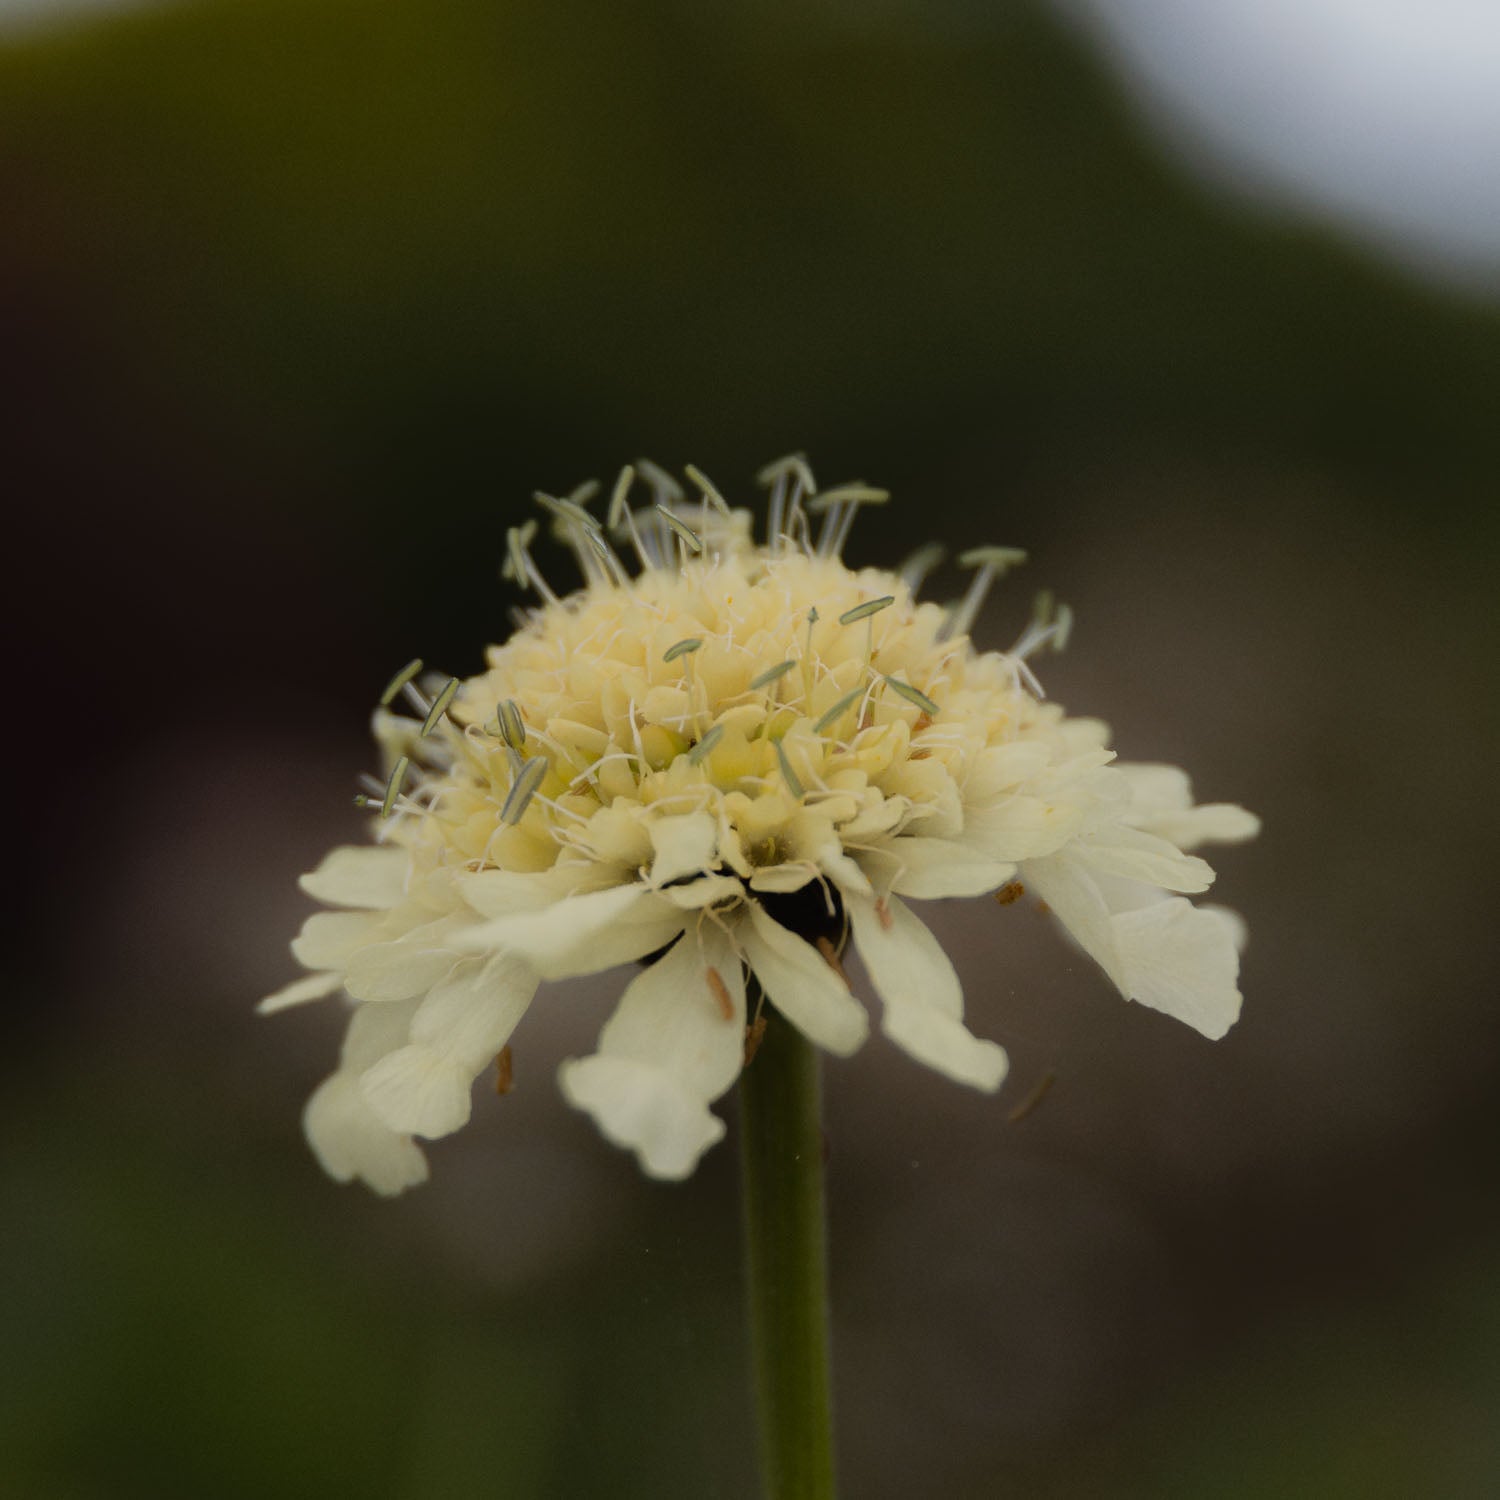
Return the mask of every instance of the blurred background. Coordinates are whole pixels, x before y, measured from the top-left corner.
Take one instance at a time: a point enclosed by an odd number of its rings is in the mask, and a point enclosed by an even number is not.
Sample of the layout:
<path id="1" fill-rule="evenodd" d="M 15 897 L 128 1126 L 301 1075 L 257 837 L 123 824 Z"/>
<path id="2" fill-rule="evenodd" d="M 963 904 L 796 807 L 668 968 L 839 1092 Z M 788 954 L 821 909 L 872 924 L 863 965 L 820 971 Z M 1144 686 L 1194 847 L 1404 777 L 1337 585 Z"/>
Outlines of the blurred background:
<path id="1" fill-rule="evenodd" d="M 841 1461 L 849 1497 L 1486 1497 L 1500 1490 L 1500 1238 L 1494 894 L 1500 331 L 1500 19 L 1484 0 L 1139 0 L 585 4 L 582 0 L 272 0 L 164 5 L 0 2 L 0 404 L 16 628 L 11 695 L 21 842 L 0 1123 L 0 1493 L 26 1500 L 150 1497 L 753 1496 L 731 1136 L 682 1187 L 648 1182 L 557 1097 L 556 1061 L 588 1047 L 621 980 L 551 992 L 518 1037 L 515 1092 L 432 1152 L 433 1183 L 393 1204 L 325 1180 L 300 1141 L 299 1107 L 336 1056 L 336 1006 L 256 1020 L 253 1001 L 295 974 L 285 946 L 308 909 L 293 879 L 362 826 L 350 804 L 374 694 L 411 654 L 464 674 L 509 626 L 496 561 L 533 488 L 564 489 L 639 456 L 699 464 L 738 500 L 761 462 L 802 447 L 825 482 L 864 476 L 898 497 L 856 530 L 852 560 L 885 561 L 930 538 L 1027 546 L 1030 574 L 994 600 L 980 640 L 1009 645 L 1045 584 L 1078 612 L 1070 654 L 1042 665 L 1053 697 L 1112 721 L 1122 754 L 1185 764 L 1205 800 L 1241 800 L 1266 818 L 1260 842 L 1220 856 L 1217 895 L 1249 917 L 1244 1020 L 1217 1046 L 1118 997 L 1032 909 L 954 906 L 933 916 L 965 976 L 973 1027 L 1011 1050 L 1012 1078 L 998 1100 L 968 1095 L 876 1042 L 826 1073 Z M 1007 1116 L 1048 1073 L 1054 1086 L 1027 1118 Z"/>

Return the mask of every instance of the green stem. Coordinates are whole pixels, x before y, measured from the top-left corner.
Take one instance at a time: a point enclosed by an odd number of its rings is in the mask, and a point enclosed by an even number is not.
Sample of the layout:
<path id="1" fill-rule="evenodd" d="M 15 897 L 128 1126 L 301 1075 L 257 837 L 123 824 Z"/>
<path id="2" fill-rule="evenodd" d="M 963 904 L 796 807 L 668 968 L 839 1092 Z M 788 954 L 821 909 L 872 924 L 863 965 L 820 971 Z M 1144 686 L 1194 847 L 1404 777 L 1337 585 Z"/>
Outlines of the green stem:
<path id="1" fill-rule="evenodd" d="M 767 1026 L 754 1059 L 741 1076 L 741 1154 L 750 1329 L 766 1500 L 831 1500 L 835 1493 L 832 1446 L 823 1148 L 820 1117 L 819 1055 L 813 1046 L 768 1003 L 763 1007 Z"/>

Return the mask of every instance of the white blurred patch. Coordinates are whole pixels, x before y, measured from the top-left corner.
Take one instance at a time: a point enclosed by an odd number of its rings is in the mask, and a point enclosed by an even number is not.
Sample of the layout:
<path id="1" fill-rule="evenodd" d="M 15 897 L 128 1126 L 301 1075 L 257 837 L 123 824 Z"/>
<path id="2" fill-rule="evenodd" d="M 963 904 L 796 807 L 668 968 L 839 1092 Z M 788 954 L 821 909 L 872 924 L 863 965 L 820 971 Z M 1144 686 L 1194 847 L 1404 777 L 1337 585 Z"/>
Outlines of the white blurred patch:
<path id="1" fill-rule="evenodd" d="M 1085 0 L 1055 0 L 1059 7 L 1106 44 L 1157 125 L 1196 164 L 1256 195 L 1282 196 L 1340 219 L 1410 264 L 1500 290 L 1500 6 L 1492 0 Z"/>

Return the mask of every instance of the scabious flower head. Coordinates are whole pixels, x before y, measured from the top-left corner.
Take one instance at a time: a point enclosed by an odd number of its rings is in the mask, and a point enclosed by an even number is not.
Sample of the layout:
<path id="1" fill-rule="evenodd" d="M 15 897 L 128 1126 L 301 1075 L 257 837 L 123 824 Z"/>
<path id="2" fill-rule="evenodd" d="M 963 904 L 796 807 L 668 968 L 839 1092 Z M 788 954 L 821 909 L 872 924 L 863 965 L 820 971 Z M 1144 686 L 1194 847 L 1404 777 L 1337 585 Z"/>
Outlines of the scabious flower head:
<path id="1" fill-rule="evenodd" d="M 308 1102 L 305 1131 L 328 1172 L 393 1194 L 426 1178 L 418 1138 L 443 1137 L 468 1121 L 473 1080 L 497 1058 L 508 1076 L 510 1037 L 544 982 L 638 964 L 592 1055 L 562 1063 L 561 1090 L 654 1177 L 683 1178 L 725 1131 L 711 1107 L 748 1064 L 763 996 L 820 1048 L 845 1056 L 865 1042 L 869 1020 L 839 961 L 851 940 L 880 1000 L 883 1032 L 916 1059 L 981 1091 L 998 1089 L 1007 1069 L 1003 1049 L 966 1028 L 959 981 L 942 948 L 907 902 L 995 893 L 1005 905 L 1026 891 L 1039 896 L 1124 995 L 1220 1037 L 1239 1014 L 1237 919 L 1186 901 L 1214 878 L 1192 846 L 1253 836 L 1257 820 L 1235 805 L 1194 806 L 1186 775 L 1171 766 L 1117 764 L 1098 720 L 1070 718 L 1044 697 L 1027 657 L 1066 638 L 1070 616 L 1047 605 L 1010 653 L 976 651 L 968 637 L 990 583 L 1023 558 L 1012 549 L 982 548 L 959 559 L 976 570 L 964 598 L 945 608 L 916 596 L 935 553 L 925 549 L 900 571 L 849 568 L 840 556 L 857 510 L 887 497 L 861 483 L 818 492 L 803 460 L 771 465 L 768 541 L 695 470 L 702 500 L 689 504 L 671 476 L 643 464 L 655 503 L 633 510 L 627 468 L 602 519 L 573 498 L 538 497 L 581 566 L 586 584 L 565 598 L 553 594 L 531 553 L 535 523 L 511 531 L 505 573 L 540 597 L 477 677 L 423 678 L 417 662 L 396 676 L 374 718 L 388 773 L 360 800 L 374 812 L 373 845 L 335 849 L 301 885 L 333 910 L 311 916 L 291 948 L 310 973 L 261 1003 L 265 1012 L 344 991 L 354 1005 L 338 1068 Z"/>

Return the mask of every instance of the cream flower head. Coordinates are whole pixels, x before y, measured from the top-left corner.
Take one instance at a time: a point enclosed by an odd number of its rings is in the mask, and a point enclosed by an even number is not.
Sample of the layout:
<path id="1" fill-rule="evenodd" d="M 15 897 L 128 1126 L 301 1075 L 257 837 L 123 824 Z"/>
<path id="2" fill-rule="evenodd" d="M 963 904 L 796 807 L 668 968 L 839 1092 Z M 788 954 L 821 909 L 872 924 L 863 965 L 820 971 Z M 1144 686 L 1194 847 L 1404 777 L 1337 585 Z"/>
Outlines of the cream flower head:
<path id="1" fill-rule="evenodd" d="M 262 1002 L 264 1013 L 344 990 L 355 1004 L 338 1068 L 311 1097 L 304 1120 L 312 1147 L 331 1175 L 395 1194 L 428 1174 L 416 1137 L 440 1138 L 468 1121 L 473 1079 L 497 1058 L 508 1073 L 510 1038 L 543 982 L 639 963 L 592 1055 L 561 1064 L 562 1092 L 657 1178 L 683 1178 L 725 1131 L 711 1108 L 752 1056 L 762 995 L 818 1047 L 846 1056 L 864 1043 L 869 1021 L 839 962 L 851 938 L 882 1005 L 882 1030 L 910 1055 L 962 1083 L 993 1092 L 1007 1072 L 1004 1050 L 968 1031 L 954 967 L 907 901 L 1034 891 L 1124 994 L 1219 1038 L 1239 1014 L 1237 918 L 1174 895 L 1206 890 L 1214 871 L 1188 848 L 1253 836 L 1258 821 L 1235 805 L 1194 806 L 1186 775 L 1170 766 L 1116 764 L 1101 722 L 1070 718 L 1044 698 L 1027 656 L 1067 637 L 1069 614 L 1047 608 L 1010 653 L 977 652 L 967 636 L 991 582 L 1024 556 L 999 547 L 963 555 L 976 574 L 965 598 L 945 608 L 916 598 L 935 548 L 895 572 L 850 569 L 839 556 L 858 508 L 887 498 L 862 483 L 822 491 L 799 456 L 771 466 L 768 542 L 695 470 L 696 504 L 663 471 L 642 463 L 655 503 L 634 511 L 627 468 L 601 521 L 585 507 L 590 494 L 538 498 L 583 568 L 585 586 L 564 598 L 552 593 L 530 552 L 536 523 L 511 531 L 505 573 L 541 597 L 478 677 L 423 679 L 417 662 L 396 676 L 374 720 L 389 772 L 361 801 L 375 811 L 374 845 L 335 849 L 301 886 L 333 910 L 311 916 L 291 948 L 310 973 Z M 418 717 L 399 717 L 388 705 L 404 696 Z"/>

